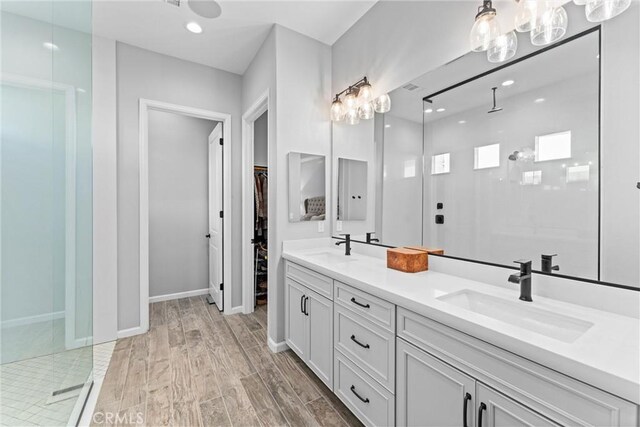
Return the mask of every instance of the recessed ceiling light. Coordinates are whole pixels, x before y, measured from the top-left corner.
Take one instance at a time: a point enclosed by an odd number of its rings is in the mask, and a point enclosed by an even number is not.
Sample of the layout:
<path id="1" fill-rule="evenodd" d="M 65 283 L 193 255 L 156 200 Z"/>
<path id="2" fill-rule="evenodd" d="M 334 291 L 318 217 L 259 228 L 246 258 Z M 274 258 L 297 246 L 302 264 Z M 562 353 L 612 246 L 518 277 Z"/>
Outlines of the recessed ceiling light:
<path id="1" fill-rule="evenodd" d="M 186 24 L 186 29 L 191 32 L 195 34 L 199 34 L 203 32 L 203 30 L 201 26 L 197 23 L 192 21 Z"/>
<path id="2" fill-rule="evenodd" d="M 390 124 L 386 124 L 385 127 L 385 128 L 389 128 L 392 126 Z"/>
<path id="3" fill-rule="evenodd" d="M 464 124 L 467 122 L 465 120 L 461 120 L 457 122 L 460 124 Z"/>
<path id="4" fill-rule="evenodd" d="M 430 108 L 423 111 L 426 113 L 432 113 L 433 111 L 434 110 Z"/>
<path id="5" fill-rule="evenodd" d="M 43 47 L 52 51 L 58 51 L 59 49 L 59 48 L 56 44 L 49 42 L 44 42 L 43 45 Z"/>
<path id="6" fill-rule="evenodd" d="M 503 82 L 502 81 L 502 86 L 510 86 L 514 84 L 515 83 L 514 80 L 507 80 Z"/>
<path id="7" fill-rule="evenodd" d="M 541 103 L 545 101 L 545 98 L 538 98 L 537 100 L 536 98 L 534 102 L 537 103 Z"/>
<path id="8" fill-rule="evenodd" d="M 439 108 L 435 111 L 438 112 L 443 112 L 447 109 L 443 108 Z"/>

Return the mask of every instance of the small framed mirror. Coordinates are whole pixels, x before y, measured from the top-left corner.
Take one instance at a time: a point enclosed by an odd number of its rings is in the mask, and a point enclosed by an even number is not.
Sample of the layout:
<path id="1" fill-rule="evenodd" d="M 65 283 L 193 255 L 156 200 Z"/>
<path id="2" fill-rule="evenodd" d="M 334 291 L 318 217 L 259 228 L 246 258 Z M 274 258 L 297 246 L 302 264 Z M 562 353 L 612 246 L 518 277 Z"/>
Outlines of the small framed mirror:
<path id="1" fill-rule="evenodd" d="M 295 152 L 290 152 L 288 156 L 289 178 L 289 211 L 288 216 L 289 222 L 318 221 L 324 221 L 326 217 L 326 191 L 325 168 L 325 156 Z"/>
<path id="2" fill-rule="evenodd" d="M 367 175 L 368 173 L 366 161 L 343 158 L 338 158 L 338 187 L 337 210 L 337 221 L 363 221 L 367 219 Z"/>

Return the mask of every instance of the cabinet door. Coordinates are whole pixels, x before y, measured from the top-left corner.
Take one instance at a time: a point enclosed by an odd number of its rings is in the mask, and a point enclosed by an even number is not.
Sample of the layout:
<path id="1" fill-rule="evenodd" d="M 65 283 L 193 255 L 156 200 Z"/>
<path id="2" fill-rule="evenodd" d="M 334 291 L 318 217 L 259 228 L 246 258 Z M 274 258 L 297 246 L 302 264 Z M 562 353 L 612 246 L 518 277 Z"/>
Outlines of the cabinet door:
<path id="1" fill-rule="evenodd" d="M 286 342 L 293 351 L 297 353 L 302 360 L 306 361 L 308 352 L 307 337 L 307 331 L 308 325 L 307 320 L 307 316 L 304 311 L 305 300 L 309 291 L 303 286 L 288 278 L 285 281 L 286 285 L 285 306 L 286 310 L 285 331 Z"/>
<path id="2" fill-rule="evenodd" d="M 474 426 L 475 380 L 427 353 L 398 338 L 396 343 L 397 353 L 396 425 L 401 426 Z"/>
<path id="3" fill-rule="evenodd" d="M 311 291 L 308 291 L 307 307 L 309 327 L 308 340 L 309 344 L 308 361 L 308 365 L 329 388 L 333 391 L 333 302 Z"/>
<path id="4" fill-rule="evenodd" d="M 478 427 L 513 427 L 536 426 L 559 426 L 556 424 L 532 410 L 512 400 L 479 382 L 476 385 L 476 399 L 477 403 L 476 407 L 478 423 Z"/>

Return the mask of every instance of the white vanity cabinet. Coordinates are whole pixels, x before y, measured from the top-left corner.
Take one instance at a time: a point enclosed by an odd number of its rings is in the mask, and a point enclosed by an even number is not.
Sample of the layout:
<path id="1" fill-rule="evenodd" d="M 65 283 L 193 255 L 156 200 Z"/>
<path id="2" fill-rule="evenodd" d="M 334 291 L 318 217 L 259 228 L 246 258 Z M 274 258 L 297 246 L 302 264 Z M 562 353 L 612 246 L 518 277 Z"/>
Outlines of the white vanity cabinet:
<path id="1" fill-rule="evenodd" d="M 286 263 L 285 294 L 285 334 L 287 344 L 314 372 L 329 388 L 333 390 L 333 301 L 317 292 L 318 288 L 322 292 L 326 291 L 332 296 L 332 289 L 326 287 L 327 280 L 332 281 L 324 276 L 294 264 Z"/>
<path id="2" fill-rule="evenodd" d="M 405 309 L 398 308 L 397 330 L 398 366 L 397 425 L 434 425 L 480 426 L 509 425 L 526 426 L 530 425 L 597 426 L 638 426 L 638 407 L 634 404 L 543 366 Z M 431 420 L 443 415 L 432 415 L 431 408 L 437 408 L 448 416 L 439 423 L 432 424 Z M 467 422 L 463 424 L 463 402 L 467 392 L 469 404 Z M 424 381 L 431 381 L 431 385 L 424 385 L 413 376 L 418 376 Z M 416 393 L 422 393 L 426 399 L 417 401 Z M 441 399 L 433 405 L 428 399 Z M 454 424 L 446 423 L 450 418 Z"/>
<path id="3" fill-rule="evenodd" d="M 398 356 L 397 398 L 396 418 L 398 426 L 434 427 L 455 426 L 465 427 L 480 426 L 554 426 L 558 425 L 479 382 L 472 377 L 456 369 L 425 352 L 398 338 L 397 346 Z"/>

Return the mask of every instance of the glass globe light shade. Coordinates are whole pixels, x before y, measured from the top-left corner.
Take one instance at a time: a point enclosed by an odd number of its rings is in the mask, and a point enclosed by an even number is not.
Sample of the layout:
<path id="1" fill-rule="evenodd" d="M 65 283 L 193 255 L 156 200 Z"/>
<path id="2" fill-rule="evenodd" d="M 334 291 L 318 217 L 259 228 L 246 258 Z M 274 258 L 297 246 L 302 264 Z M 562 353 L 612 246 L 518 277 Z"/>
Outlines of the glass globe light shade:
<path id="1" fill-rule="evenodd" d="M 566 34 L 568 23 L 568 17 L 566 11 L 563 7 L 559 7 L 555 8 L 548 8 L 539 18 L 536 23 L 536 27 L 531 31 L 530 35 L 532 44 L 536 46 L 548 45 L 561 39 Z"/>
<path id="2" fill-rule="evenodd" d="M 372 86 L 367 82 L 366 82 L 361 86 L 360 86 L 357 99 L 359 104 L 362 105 L 371 101 L 373 97 L 372 90 Z"/>
<path id="3" fill-rule="evenodd" d="M 351 90 L 349 90 L 349 91 L 344 98 L 344 104 L 347 110 L 352 110 L 357 108 L 357 99 L 355 91 Z"/>
<path id="4" fill-rule="evenodd" d="M 515 56 L 518 44 L 517 36 L 514 30 L 508 33 L 500 36 L 495 39 L 487 51 L 487 58 L 490 63 L 498 63 L 503 62 Z"/>
<path id="5" fill-rule="evenodd" d="M 373 106 L 376 113 L 385 113 L 389 111 L 390 111 L 391 105 L 391 100 L 388 94 L 383 94 L 374 100 Z"/>
<path id="6" fill-rule="evenodd" d="M 345 113 L 345 109 L 343 103 L 336 97 L 331 106 L 330 114 L 331 116 L 331 120 L 337 122 L 338 122 L 344 119 Z"/>
<path id="7" fill-rule="evenodd" d="M 587 0 L 585 4 L 585 12 L 587 20 L 591 22 L 602 22 L 612 18 L 624 12 L 631 5 L 631 0 Z"/>
<path id="8" fill-rule="evenodd" d="M 587 0 L 573 0 L 574 4 L 579 5 L 577 6 L 582 6 L 586 4 Z"/>
<path id="9" fill-rule="evenodd" d="M 490 42 L 500 35 L 500 30 L 499 25 L 495 17 L 495 13 L 486 13 L 486 14 L 479 16 L 476 20 L 471 30 L 469 38 L 470 40 L 470 46 L 472 51 L 479 52 L 485 51 L 489 48 Z"/>
<path id="10" fill-rule="evenodd" d="M 534 0 L 519 0 L 515 17 L 515 29 L 519 32 L 529 32 L 536 26 L 537 10 L 537 2 Z"/>
<path id="11" fill-rule="evenodd" d="M 360 121 L 359 113 L 358 108 L 351 108 L 353 109 L 348 109 L 345 116 L 345 120 L 347 124 L 354 125 L 358 124 Z"/>
<path id="12" fill-rule="evenodd" d="M 359 108 L 359 116 L 361 119 L 368 120 L 373 118 L 374 116 L 374 108 L 371 102 L 369 102 L 362 104 Z"/>

